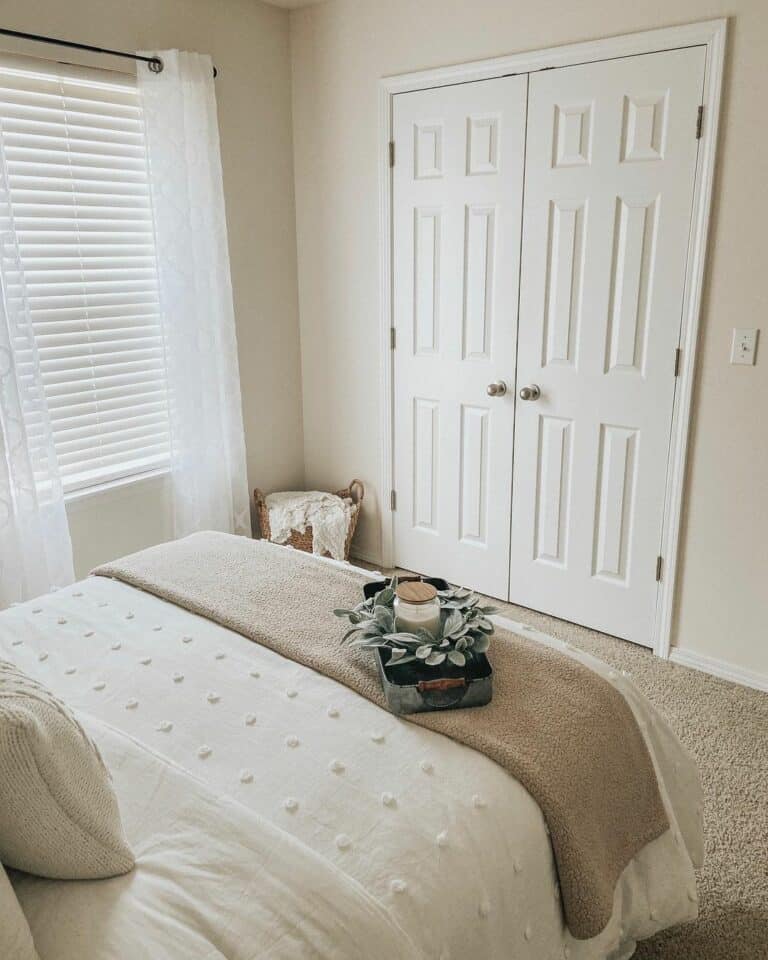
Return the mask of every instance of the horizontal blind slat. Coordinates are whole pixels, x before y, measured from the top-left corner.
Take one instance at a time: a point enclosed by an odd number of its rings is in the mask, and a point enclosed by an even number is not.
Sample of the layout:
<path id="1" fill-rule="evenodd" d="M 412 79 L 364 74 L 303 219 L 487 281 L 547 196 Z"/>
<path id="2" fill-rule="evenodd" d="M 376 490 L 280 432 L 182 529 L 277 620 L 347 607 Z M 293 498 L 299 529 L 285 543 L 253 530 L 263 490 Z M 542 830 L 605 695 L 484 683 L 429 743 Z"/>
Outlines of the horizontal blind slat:
<path id="1" fill-rule="evenodd" d="M 138 393 L 95 401 L 87 396 L 81 403 L 51 408 L 48 412 L 50 419 L 54 421 L 58 431 L 81 426 L 92 426 L 108 420 L 114 422 L 127 419 L 133 416 L 143 416 L 149 414 L 161 414 L 167 418 L 167 400 L 159 386 L 154 392 Z M 42 416 L 35 409 L 27 413 L 30 429 L 38 421 L 42 424 Z"/>
<path id="2" fill-rule="evenodd" d="M 112 146 L 110 140 L 104 141 L 82 137 L 56 135 L 52 133 L 38 133 L 22 132 L 6 129 L 4 133 L 4 141 L 8 149 L 39 150 L 80 154 L 87 156 L 143 157 L 145 154 L 142 146 L 138 144 L 132 145 L 123 142 L 118 146 Z"/>
<path id="3" fill-rule="evenodd" d="M 62 452 L 69 452 L 97 444 L 102 447 L 124 441 L 130 437 L 152 436 L 167 429 L 167 411 L 151 412 L 125 418 L 121 420 L 109 420 L 108 424 L 101 421 L 97 417 L 93 420 L 83 420 L 78 424 L 57 422 L 57 449 Z"/>
<path id="4" fill-rule="evenodd" d="M 165 391 L 165 382 L 162 375 L 164 371 L 160 369 L 142 369 L 118 372 L 113 374 L 76 382 L 64 382 L 56 384 L 49 384 L 46 388 L 46 395 L 51 408 L 64 403 L 71 402 L 73 398 L 80 398 L 87 395 L 97 400 L 101 397 L 116 396 L 128 393 L 131 388 L 145 387 L 151 384 L 160 384 Z"/>
<path id="5" fill-rule="evenodd" d="M 102 463 L 106 462 L 114 463 L 118 460 L 124 460 L 143 455 L 148 451 L 157 450 L 163 443 L 167 443 L 167 435 L 154 433 L 144 438 L 132 437 L 122 441 L 70 451 L 57 452 L 57 458 L 61 467 L 81 469 L 85 464 L 97 462 Z M 140 444 L 136 442 L 139 438 L 144 441 Z"/>
<path id="6" fill-rule="evenodd" d="M 143 416 L 153 412 L 167 417 L 167 401 L 159 386 L 156 391 L 137 394 L 122 395 L 115 398 L 96 401 L 89 399 L 79 404 L 57 407 L 48 412 L 57 425 L 57 430 L 94 423 L 106 417 L 112 422 L 132 416 Z"/>

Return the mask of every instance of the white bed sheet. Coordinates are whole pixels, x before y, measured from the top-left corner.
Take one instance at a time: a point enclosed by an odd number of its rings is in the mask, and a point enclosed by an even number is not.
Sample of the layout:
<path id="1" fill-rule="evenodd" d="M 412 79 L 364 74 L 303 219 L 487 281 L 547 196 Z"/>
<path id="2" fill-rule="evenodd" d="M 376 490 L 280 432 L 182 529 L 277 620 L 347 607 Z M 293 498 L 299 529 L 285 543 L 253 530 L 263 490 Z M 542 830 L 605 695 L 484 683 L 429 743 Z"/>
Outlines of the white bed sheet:
<path id="1" fill-rule="evenodd" d="M 575 649 L 567 652 L 604 673 L 626 695 L 646 734 L 663 787 L 672 829 L 644 850 L 625 871 L 616 891 L 614 915 L 605 930 L 591 941 L 575 941 L 565 929 L 551 848 L 541 811 L 521 785 L 485 756 L 387 713 L 346 688 L 210 622 L 118 582 L 95 578 L 0 614 L 0 653 L 45 683 L 77 710 L 90 714 L 167 758 L 218 796 L 229 796 L 287 833 L 356 882 L 390 914 L 426 958 L 620 960 L 632 954 L 636 941 L 669 925 L 694 918 L 697 910 L 693 863 L 701 861 L 700 788 L 695 766 L 665 723 L 626 678 Z M 129 960 L 130 953 L 93 954 L 93 960 Z M 41 952 L 42 960 L 60 960 L 59 954 Z M 531 630 L 532 638 L 564 646 Z M 131 783 L 120 782 L 128 804 Z M 44 914 L 35 914 L 35 924 L 46 923 Z"/>

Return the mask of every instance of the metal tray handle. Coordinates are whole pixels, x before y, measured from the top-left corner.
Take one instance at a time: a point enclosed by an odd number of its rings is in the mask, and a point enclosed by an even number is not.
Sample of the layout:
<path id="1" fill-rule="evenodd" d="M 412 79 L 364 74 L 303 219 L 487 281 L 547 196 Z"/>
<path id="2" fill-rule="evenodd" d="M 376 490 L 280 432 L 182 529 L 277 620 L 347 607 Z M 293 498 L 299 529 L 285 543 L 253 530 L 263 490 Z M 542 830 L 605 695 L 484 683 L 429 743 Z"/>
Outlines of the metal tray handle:
<path id="1" fill-rule="evenodd" d="M 463 688 L 467 686 L 466 679 L 462 677 L 460 678 L 442 678 L 426 681 L 418 681 L 417 688 L 420 693 L 432 691 L 443 691 L 454 688 Z"/>

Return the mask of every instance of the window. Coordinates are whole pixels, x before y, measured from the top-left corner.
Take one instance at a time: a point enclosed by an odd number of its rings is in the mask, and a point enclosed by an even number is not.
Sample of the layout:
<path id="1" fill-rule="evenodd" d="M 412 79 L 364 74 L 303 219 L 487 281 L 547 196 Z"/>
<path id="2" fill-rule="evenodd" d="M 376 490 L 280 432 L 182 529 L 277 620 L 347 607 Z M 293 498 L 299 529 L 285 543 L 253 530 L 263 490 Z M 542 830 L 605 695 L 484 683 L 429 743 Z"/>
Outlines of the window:
<path id="1" fill-rule="evenodd" d="M 7 188 L 0 200 L 12 223 L 1 226 L 3 276 L 10 318 L 19 310 L 30 322 L 52 425 L 54 444 L 66 492 L 150 471 L 169 462 L 168 406 L 153 224 L 141 104 L 134 79 L 106 71 L 82 70 L 54 64 L 29 65 L 10 58 L 0 60 L 0 130 Z M 17 337 L 17 359 L 20 377 L 30 374 L 34 360 L 29 337 Z M 35 422 L 27 424 L 34 449 Z"/>

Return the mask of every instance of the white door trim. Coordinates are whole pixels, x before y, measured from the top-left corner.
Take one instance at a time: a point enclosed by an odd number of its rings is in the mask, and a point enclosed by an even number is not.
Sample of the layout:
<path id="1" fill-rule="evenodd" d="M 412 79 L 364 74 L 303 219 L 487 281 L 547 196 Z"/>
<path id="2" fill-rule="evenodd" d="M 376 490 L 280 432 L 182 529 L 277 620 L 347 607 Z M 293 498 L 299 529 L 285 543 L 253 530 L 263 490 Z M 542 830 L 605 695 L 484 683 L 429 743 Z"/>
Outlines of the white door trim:
<path id="1" fill-rule="evenodd" d="M 675 396 L 666 484 L 665 506 L 660 554 L 664 559 L 653 632 L 653 647 L 658 656 L 669 658 L 679 546 L 679 538 L 694 377 L 714 173 L 723 72 L 727 19 L 719 19 L 602 39 L 384 78 L 379 83 L 379 147 L 380 313 L 381 372 L 380 376 L 382 565 L 392 566 L 394 554 L 394 519 L 389 497 L 393 484 L 393 360 L 390 342 L 392 324 L 392 174 L 389 162 L 389 146 L 392 134 L 392 107 L 394 94 L 526 72 L 699 45 L 707 47 L 703 97 L 704 117 L 698 157 L 681 333 L 681 363 Z"/>

